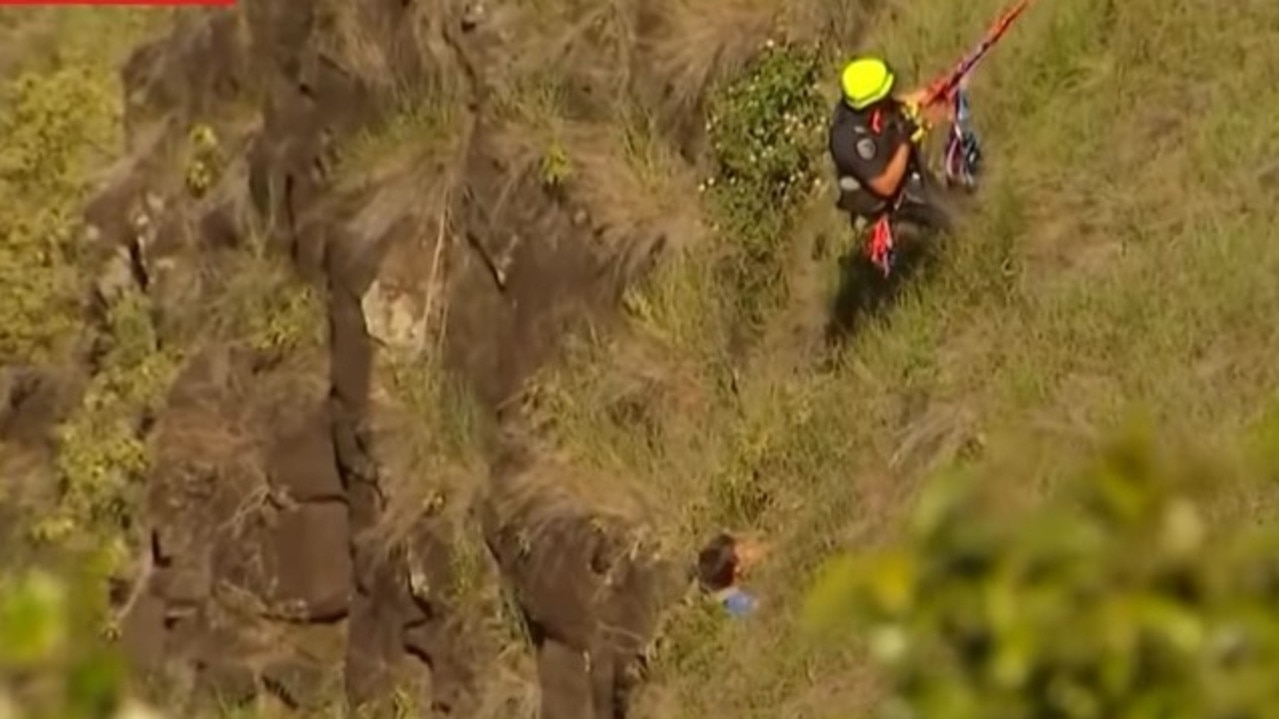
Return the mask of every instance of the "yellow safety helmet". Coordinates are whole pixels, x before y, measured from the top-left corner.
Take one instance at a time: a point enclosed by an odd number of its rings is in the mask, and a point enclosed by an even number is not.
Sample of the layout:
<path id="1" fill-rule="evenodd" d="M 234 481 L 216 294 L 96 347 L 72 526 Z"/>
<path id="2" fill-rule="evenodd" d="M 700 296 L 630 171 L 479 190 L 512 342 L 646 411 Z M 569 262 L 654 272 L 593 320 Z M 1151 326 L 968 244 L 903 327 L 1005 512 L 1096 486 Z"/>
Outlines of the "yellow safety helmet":
<path id="1" fill-rule="evenodd" d="M 881 59 L 873 57 L 861 57 L 853 60 L 846 65 L 841 73 L 841 85 L 844 101 L 855 110 L 861 110 L 889 96 L 895 84 L 895 75 L 887 64 Z"/>

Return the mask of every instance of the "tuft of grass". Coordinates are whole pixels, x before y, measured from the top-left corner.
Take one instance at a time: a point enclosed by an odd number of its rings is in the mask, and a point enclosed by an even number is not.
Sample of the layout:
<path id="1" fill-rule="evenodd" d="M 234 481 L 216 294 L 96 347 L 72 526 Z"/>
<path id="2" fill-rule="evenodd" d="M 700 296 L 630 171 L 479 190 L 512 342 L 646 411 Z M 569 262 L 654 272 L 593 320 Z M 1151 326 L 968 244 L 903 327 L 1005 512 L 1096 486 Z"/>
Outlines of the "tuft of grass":
<path id="1" fill-rule="evenodd" d="M 418 422 L 431 428 L 432 448 L 421 453 L 424 458 L 434 456 L 447 460 L 466 462 L 474 459 L 478 449 L 476 442 L 483 432 L 482 415 L 458 380 L 439 366 L 434 358 L 411 359 L 389 362 L 387 370 L 390 393 L 411 411 Z"/>
<path id="2" fill-rule="evenodd" d="M 427 90 L 412 93 L 406 90 L 399 94 L 393 107 L 385 118 L 371 126 L 360 130 L 351 138 L 345 141 L 339 151 L 339 168 L 344 175 L 358 177 L 376 176 L 390 167 L 397 168 L 407 161 L 413 164 L 429 164 L 449 149 L 456 140 L 460 121 L 456 98 L 446 93 Z"/>
<path id="3" fill-rule="evenodd" d="M 240 343 L 265 357 L 277 359 L 295 353 L 313 352 L 322 348 L 327 339 L 327 308 L 322 291 L 303 281 L 282 257 L 275 256 L 259 241 L 251 241 L 245 250 L 225 257 L 212 275 L 217 287 L 210 290 L 204 303 L 194 314 L 196 326 L 190 336 L 183 336 L 183 340 L 190 343 L 213 342 L 229 342 Z"/>
<path id="4" fill-rule="evenodd" d="M 671 0 L 658 15 L 662 30 L 652 42 L 652 61 L 657 74 L 667 85 L 663 116 L 700 112 L 707 97 L 718 82 L 733 76 L 752 59 L 770 35 L 783 4 L 768 0 L 735 0 L 731 2 L 710 2 L 706 0 Z"/>
<path id="5" fill-rule="evenodd" d="M 573 164 L 570 155 L 562 142 L 556 138 L 552 138 L 541 156 L 539 164 L 539 171 L 542 184 L 547 188 L 553 190 L 561 188 L 573 177 Z"/>
<path id="6" fill-rule="evenodd" d="M 436 522 L 455 543 L 458 587 L 446 588 L 450 596 L 478 591 L 484 585 L 477 547 L 465 546 L 476 541 L 468 511 L 487 477 L 483 462 L 482 443 L 489 430 L 481 414 L 457 378 L 445 371 L 434 356 L 395 355 L 385 352 L 379 357 L 375 373 L 373 422 L 378 441 L 383 490 L 391 500 L 377 534 L 388 547 L 406 538 L 420 521 Z"/>

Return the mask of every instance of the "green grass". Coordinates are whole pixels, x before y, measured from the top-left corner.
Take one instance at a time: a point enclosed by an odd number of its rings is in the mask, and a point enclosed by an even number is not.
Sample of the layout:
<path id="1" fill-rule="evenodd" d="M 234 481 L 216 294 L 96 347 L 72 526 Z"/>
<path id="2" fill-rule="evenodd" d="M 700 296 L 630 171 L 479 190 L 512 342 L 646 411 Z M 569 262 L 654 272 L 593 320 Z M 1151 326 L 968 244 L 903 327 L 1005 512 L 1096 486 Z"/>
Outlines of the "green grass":
<path id="1" fill-rule="evenodd" d="M 327 341 L 327 311 L 323 291 L 304 283 L 292 270 L 284 259 L 272 253 L 256 237 L 246 250 L 225 258 L 216 279 L 221 291 L 213 292 L 203 306 L 182 309 L 190 310 L 190 326 L 177 333 L 183 343 L 194 347 L 201 343 L 224 342 L 239 343 L 269 359 L 280 360 L 289 356 L 322 351 Z"/>
<path id="2" fill-rule="evenodd" d="M 810 572 L 833 549 L 889 541 L 916 488 L 933 470 L 962 460 L 1015 496 L 1036 497 L 1076 467 L 1134 406 L 1148 412 L 1171 438 L 1189 436 L 1211 448 L 1229 448 L 1273 406 L 1279 381 L 1275 363 L 1279 254 L 1272 240 L 1275 211 L 1256 181 L 1258 158 L 1275 157 L 1279 141 L 1269 127 L 1278 94 L 1270 81 L 1279 55 L 1261 52 L 1260 29 L 1277 27 L 1279 11 L 1262 3 L 1241 3 L 1224 12 L 1135 1 L 1108 12 L 1104 2 L 1070 0 L 1033 6 L 981 69 L 974 87 L 975 110 L 988 150 L 989 173 L 980 203 L 936 270 L 912 285 L 886 317 L 864 326 L 830 370 L 793 372 L 796 349 L 770 346 L 737 362 L 735 389 L 728 386 L 726 335 L 705 312 L 735 287 L 706 279 L 704 262 L 686 259 L 660 271 L 652 286 L 632 292 L 635 336 L 569 361 L 577 366 L 556 376 L 559 438 L 584 459 L 632 476 L 667 511 L 657 519 L 685 555 L 719 525 L 767 530 L 779 543 L 778 556 L 753 584 L 770 606 L 749 629 L 677 615 L 662 644 L 671 652 L 658 661 L 654 707 L 680 707 L 672 716 L 852 716 L 876 691 L 857 646 L 818 649 L 795 637 L 795 619 Z M 925 80 L 967 50 L 999 8 L 994 0 L 963 5 L 923 2 L 876 28 L 871 42 Z M 620 397 L 618 377 L 634 377 L 634 351 L 654 360 L 643 369 L 662 391 L 647 391 L 655 444 L 605 410 Z M 1215 502 L 1260 502 L 1251 492 L 1226 485 Z M 979 439 L 986 449 L 974 460 L 963 460 L 962 449 Z M 793 232 L 785 239 L 801 245 L 812 239 Z"/>

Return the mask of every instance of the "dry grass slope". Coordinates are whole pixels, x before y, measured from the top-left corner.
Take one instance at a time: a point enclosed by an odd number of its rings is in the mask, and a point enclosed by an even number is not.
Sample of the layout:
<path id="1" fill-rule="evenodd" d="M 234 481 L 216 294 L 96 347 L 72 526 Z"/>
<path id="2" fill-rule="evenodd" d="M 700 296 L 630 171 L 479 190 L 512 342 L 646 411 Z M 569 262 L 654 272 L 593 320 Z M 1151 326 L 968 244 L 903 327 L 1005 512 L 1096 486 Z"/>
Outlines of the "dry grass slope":
<path id="1" fill-rule="evenodd" d="M 632 300 L 634 333 L 584 352 L 539 389 L 554 402 L 555 433 L 581 460 L 635 480 L 666 511 L 658 521 L 684 551 L 713 527 L 745 524 L 772 533 L 782 549 L 756 583 L 771 608 L 748 629 L 707 620 L 692 608 L 672 620 L 650 699 L 652 716 L 818 716 L 855 714 L 873 700 L 875 688 L 855 647 L 818 650 L 792 635 L 800 590 L 816 561 L 838 547 L 861 546 L 891 536 L 897 515 L 930 470 L 967 461 L 1027 500 L 1049 487 L 1134 407 L 1149 413 L 1173 437 L 1190 436 L 1224 450 L 1273 406 L 1279 381 L 1274 369 L 1276 294 L 1272 280 L 1279 261 L 1273 241 L 1273 161 L 1279 148 L 1267 122 L 1279 99 L 1271 82 L 1279 54 L 1263 50 L 1264 36 L 1279 26 L 1279 13 L 1266 2 L 1241 2 L 1227 10 L 1074 0 L 1034 7 L 984 66 L 975 84 L 978 118 L 992 155 L 983 200 L 937 269 L 913 284 L 891 312 L 863 329 L 827 372 L 794 374 L 796 345 L 771 345 L 737 374 L 713 369 L 726 350 L 706 311 L 724 289 L 679 259 Z M 991 0 L 972 4 L 917 3 L 877 22 L 871 43 L 925 80 L 966 47 L 1000 6 Z M 1264 497 L 1226 486 L 1216 500 L 1266 513 Z M 820 202 L 802 228 L 839 228 L 838 219 Z M 805 231 L 787 239 L 803 247 L 816 240 Z"/>

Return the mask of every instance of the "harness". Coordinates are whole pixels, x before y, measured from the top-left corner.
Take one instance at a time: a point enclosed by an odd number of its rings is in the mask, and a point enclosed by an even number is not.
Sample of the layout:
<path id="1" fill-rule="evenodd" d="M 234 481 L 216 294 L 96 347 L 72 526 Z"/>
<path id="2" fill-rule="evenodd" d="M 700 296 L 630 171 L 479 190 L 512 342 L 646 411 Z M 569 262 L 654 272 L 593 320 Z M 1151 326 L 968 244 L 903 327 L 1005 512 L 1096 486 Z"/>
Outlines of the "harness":
<path id="1" fill-rule="evenodd" d="M 891 272 L 894 246 L 894 236 L 891 219 L 902 203 L 907 185 L 911 175 L 918 172 L 916 150 L 912 147 L 912 154 L 906 177 L 894 195 L 888 198 L 880 197 L 858 179 L 856 188 L 847 188 L 840 184 L 842 188 L 865 193 L 882 204 L 874 212 L 863 215 L 872 221 L 867 249 L 868 258 L 887 276 Z M 866 117 L 865 127 L 874 135 L 882 135 L 887 119 L 884 107 L 876 107 Z"/>
<path id="2" fill-rule="evenodd" d="M 948 135 L 944 158 L 944 174 L 948 186 L 960 186 L 970 191 L 975 189 L 981 166 L 982 155 L 980 144 L 972 123 L 966 83 L 962 83 L 953 96 L 955 119 Z M 906 199 L 907 188 L 912 181 L 923 181 L 923 176 L 919 165 L 918 148 L 912 145 L 910 162 L 902 183 L 892 198 L 882 198 L 870 193 L 885 203 L 883 208 L 869 217 L 872 221 L 866 250 L 869 260 L 887 276 L 891 273 L 895 252 L 895 240 L 893 218 Z M 870 131 L 877 135 L 882 133 L 885 123 L 884 108 L 875 108 L 867 118 Z"/>

